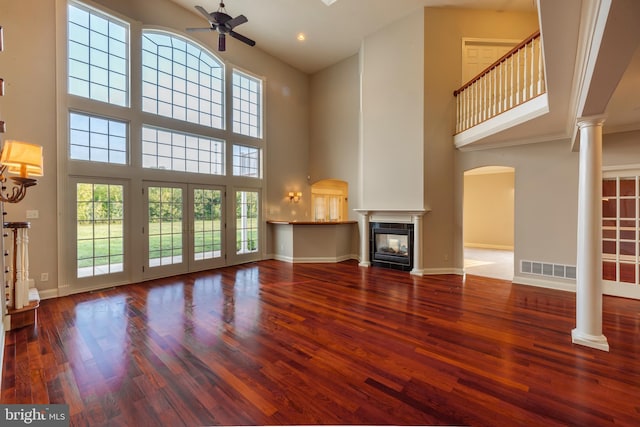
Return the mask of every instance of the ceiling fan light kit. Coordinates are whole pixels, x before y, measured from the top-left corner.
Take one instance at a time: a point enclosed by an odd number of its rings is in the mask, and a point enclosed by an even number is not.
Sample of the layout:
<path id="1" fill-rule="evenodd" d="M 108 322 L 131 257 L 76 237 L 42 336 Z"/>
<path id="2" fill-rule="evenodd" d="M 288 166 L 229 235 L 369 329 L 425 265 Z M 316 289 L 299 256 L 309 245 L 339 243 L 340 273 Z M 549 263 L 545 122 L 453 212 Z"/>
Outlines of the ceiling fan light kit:
<path id="1" fill-rule="evenodd" d="M 248 20 L 244 15 L 240 15 L 234 18 L 227 14 L 224 3 L 221 2 L 217 11 L 210 13 L 200 6 L 195 6 L 196 9 L 206 18 L 210 25 L 208 28 L 188 28 L 185 30 L 189 32 L 206 31 L 216 31 L 218 34 L 218 51 L 226 51 L 226 36 L 227 34 L 240 41 L 250 46 L 254 46 L 257 42 L 234 31 L 234 28 L 244 23 L 248 22 Z"/>

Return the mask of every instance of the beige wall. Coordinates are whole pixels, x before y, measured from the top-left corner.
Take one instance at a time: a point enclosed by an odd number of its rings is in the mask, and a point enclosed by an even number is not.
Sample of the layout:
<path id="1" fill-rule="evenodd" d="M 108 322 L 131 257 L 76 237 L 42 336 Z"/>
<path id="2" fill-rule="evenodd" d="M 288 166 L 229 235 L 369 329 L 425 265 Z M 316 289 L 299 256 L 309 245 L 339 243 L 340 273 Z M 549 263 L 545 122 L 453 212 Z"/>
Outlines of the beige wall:
<path id="1" fill-rule="evenodd" d="M 361 94 L 362 116 L 361 143 L 362 187 L 362 209 L 423 209 L 424 143 L 423 115 L 424 105 L 423 93 L 424 21 L 422 15 L 417 13 L 403 19 L 366 38 L 361 46 Z"/>
<path id="2" fill-rule="evenodd" d="M 56 87 L 55 62 L 56 58 L 54 1 L 32 0 L 19 1 L 0 0 L 0 24 L 4 29 L 4 51 L 0 53 L 0 75 L 5 81 L 5 96 L 0 97 L 0 116 L 7 124 L 7 133 L 0 135 L 3 141 L 7 139 L 17 139 L 42 145 L 44 149 L 44 176 L 40 178 L 37 186 L 30 188 L 24 200 L 18 204 L 5 204 L 6 221 L 26 221 L 26 210 L 39 210 L 39 219 L 30 219 L 31 227 L 29 231 L 30 277 L 35 279 L 39 288 L 48 288 L 57 286 L 57 210 Z M 43 283 L 39 281 L 42 272 L 49 272 L 49 280 Z M 5 239 L 6 245 L 10 239 Z"/>
<path id="3" fill-rule="evenodd" d="M 424 125 L 425 203 L 432 210 L 425 215 L 424 240 L 424 263 L 426 272 L 462 271 L 462 185 L 464 169 L 456 168 L 456 156 L 465 159 L 466 153 L 457 152 L 454 148 L 452 137 L 455 117 L 455 100 L 452 94 L 460 85 L 461 66 L 461 38 L 502 38 L 523 40 L 538 28 L 537 14 L 531 13 L 476 11 L 447 8 L 424 8 L 425 71 L 424 76 L 425 94 Z M 484 165 L 503 165 L 500 154 L 496 151 L 484 154 L 488 159 Z M 518 212 L 516 208 L 516 223 L 518 220 Z M 518 237 L 516 231 L 516 247 Z"/>
<path id="4" fill-rule="evenodd" d="M 359 56 L 355 55 L 313 75 L 310 80 L 310 115 L 309 178 L 310 184 L 326 179 L 337 179 L 347 182 L 349 186 L 349 206 L 348 219 L 355 220 L 358 215 L 352 210 L 359 207 L 360 189 L 359 123 L 360 119 L 359 110 L 360 85 L 359 80 Z"/>
<path id="5" fill-rule="evenodd" d="M 358 107 L 351 98 L 357 65 L 353 57 L 312 76 L 310 169 L 312 176 L 326 174 L 346 174 L 352 162 L 360 156 L 363 169 L 363 201 L 356 203 L 350 193 L 350 208 L 400 208 L 409 206 L 432 209 L 425 215 L 424 240 L 424 264 L 427 272 L 460 272 L 462 267 L 462 170 L 456 167 L 456 151 L 453 146 L 452 133 L 454 126 L 454 99 L 451 92 L 460 86 L 461 60 L 461 41 L 463 37 L 523 39 L 537 29 L 537 15 L 530 13 L 500 13 L 442 8 L 426 8 L 423 13 L 406 18 L 405 29 L 399 33 L 387 28 L 366 39 L 361 54 L 361 70 L 366 93 L 362 94 L 363 107 L 362 154 L 355 150 L 355 120 L 348 124 L 341 117 L 358 118 Z M 388 163 L 388 156 L 400 149 L 421 157 L 408 164 L 406 180 L 413 188 L 405 192 L 382 185 L 383 192 L 372 193 L 366 187 L 375 179 L 374 170 Z M 424 65 L 416 65 L 415 58 L 408 55 L 416 45 L 415 38 L 424 33 Z M 410 90 L 424 86 L 423 107 L 416 106 L 416 94 Z M 414 86 L 406 84 L 420 68 L 423 72 L 420 82 Z M 424 115 L 418 120 L 423 130 L 415 130 L 413 113 L 421 109 Z M 484 164 L 502 164 L 501 156 L 491 152 L 487 156 L 494 160 Z M 421 147 L 415 146 L 413 138 L 422 132 Z M 405 138 L 398 138 L 390 135 L 412 135 Z M 412 191 L 419 191 L 422 195 L 415 196 Z M 376 88 L 382 93 L 373 93 Z M 372 206 L 376 202 L 383 206 Z"/>
<path id="6" fill-rule="evenodd" d="M 478 171 L 472 171 L 465 174 L 464 179 L 463 219 L 464 246 L 473 247 L 512 250 L 514 239 L 514 171 L 495 173 L 490 173 Z"/>
<path id="7" fill-rule="evenodd" d="M 66 0 L 0 0 L 0 23 L 4 28 L 5 51 L 0 54 L 1 76 L 5 79 L 7 96 L 0 98 L 0 117 L 8 123 L 8 132 L 1 137 L 21 139 L 44 145 L 45 175 L 36 187 L 29 189 L 26 199 L 19 204 L 8 207 L 8 220 L 24 221 L 28 209 L 39 210 L 40 219 L 31 220 L 30 241 L 30 272 L 40 290 L 55 292 L 60 274 L 58 253 L 64 254 L 67 249 L 58 246 L 58 218 L 66 201 L 59 200 L 57 191 L 58 179 L 57 144 L 66 144 L 66 131 L 62 128 L 59 135 L 65 135 L 58 142 L 56 61 L 65 59 L 56 57 L 56 12 L 64 13 Z M 265 214 L 292 216 L 291 206 L 284 192 L 295 189 L 305 190 L 308 170 L 309 92 L 309 76 L 260 51 L 259 44 L 253 48 L 229 39 L 227 52 L 218 54 L 225 62 L 266 78 L 265 93 L 265 132 L 267 143 L 265 165 L 266 179 L 263 196 Z M 196 39 L 213 51 L 217 49 L 216 38 L 209 33 L 184 34 L 184 27 L 202 26 L 202 18 L 168 0 L 155 0 L 151 6 L 148 0 L 101 0 L 97 3 L 104 5 L 117 13 L 128 16 L 146 25 L 174 30 Z M 304 215 L 304 202 L 311 197 L 304 198 L 295 208 Z M 49 282 L 40 282 L 40 275 L 44 272 L 49 273 Z M 133 48 L 139 44 L 133 40 Z"/>
<path id="8" fill-rule="evenodd" d="M 571 152 L 569 142 L 548 142 L 543 143 L 488 150 L 458 153 L 456 170 L 463 172 L 477 167 L 489 165 L 509 166 L 515 168 L 515 215 L 514 260 L 518 268 L 521 259 L 570 265 L 576 264 L 577 221 L 578 159 L 578 153 Z M 462 179 L 456 193 L 462 195 Z M 515 269 L 517 275 L 519 268 Z"/>
<path id="9" fill-rule="evenodd" d="M 640 169 L 640 130 L 638 131 L 632 131 L 615 134 L 605 134 L 603 137 L 603 167 L 608 168 L 615 166 L 631 166 L 632 169 Z M 606 120 L 605 122 L 605 133 L 606 131 Z"/>

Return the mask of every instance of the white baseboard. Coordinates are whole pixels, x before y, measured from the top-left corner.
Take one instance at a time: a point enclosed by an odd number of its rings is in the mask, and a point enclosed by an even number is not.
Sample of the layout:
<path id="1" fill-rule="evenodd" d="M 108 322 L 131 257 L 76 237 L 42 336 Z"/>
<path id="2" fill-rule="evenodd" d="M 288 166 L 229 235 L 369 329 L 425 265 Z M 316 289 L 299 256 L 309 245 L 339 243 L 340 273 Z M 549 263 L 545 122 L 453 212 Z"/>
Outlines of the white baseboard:
<path id="1" fill-rule="evenodd" d="M 449 274 L 458 275 L 463 275 L 464 273 L 463 269 L 459 268 L 455 268 L 451 267 L 452 268 L 426 268 L 422 270 L 424 276 L 425 275 L 445 275 Z"/>
<path id="2" fill-rule="evenodd" d="M 53 289 L 38 290 L 39 295 L 41 300 L 48 299 L 56 298 L 60 295 L 57 288 Z"/>
<path id="3" fill-rule="evenodd" d="M 575 283 L 563 281 L 555 280 L 542 279 L 538 277 L 523 276 L 519 275 L 515 275 L 512 282 L 515 284 L 519 284 L 539 287 L 558 290 L 571 292 L 575 292 L 576 288 Z"/>
<path id="4" fill-rule="evenodd" d="M 354 255 L 345 255 L 338 257 L 292 257 L 274 254 L 270 258 L 280 261 L 291 263 L 337 263 L 353 259 L 357 260 L 359 258 Z"/>
<path id="5" fill-rule="evenodd" d="M 639 285 L 606 281 L 603 281 L 603 294 L 613 296 L 634 299 L 640 299 L 640 289 Z"/>
<path id="6" fill-rule="evenodd" d="M 276 254 L 271 254 L 267 256 L 267 259 L 272 259 L 280 261 L 289 263 L 293 263 L 293 259 L 292 257 Z"/>
<path id="7" fill-rule="evenodd" d="M 497 245 L 493 244 L 475 243 L 465 243 L 462 245 L 466 248 L 489 249 L 500 250 L 513 251 L 514 249 L 513 245 Z"/>

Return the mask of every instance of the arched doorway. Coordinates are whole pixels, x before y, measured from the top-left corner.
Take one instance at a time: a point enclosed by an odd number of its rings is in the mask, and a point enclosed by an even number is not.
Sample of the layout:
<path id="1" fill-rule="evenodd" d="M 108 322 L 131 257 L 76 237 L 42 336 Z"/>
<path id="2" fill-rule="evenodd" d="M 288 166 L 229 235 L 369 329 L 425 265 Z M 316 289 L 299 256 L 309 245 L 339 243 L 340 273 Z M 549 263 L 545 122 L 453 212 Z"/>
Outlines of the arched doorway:
<path id="1" fill-rule="evenodd" d="M 464 176 L 463 222 L 464 268 L 466 274 L 470 274 L 507 280 L 513 280 L 514 270 L 514 260 L 513 256 L 514 242 L 514 213 L 515 169 L 510 167 L 496 166 L 487 166 L 465 171 Z"/>

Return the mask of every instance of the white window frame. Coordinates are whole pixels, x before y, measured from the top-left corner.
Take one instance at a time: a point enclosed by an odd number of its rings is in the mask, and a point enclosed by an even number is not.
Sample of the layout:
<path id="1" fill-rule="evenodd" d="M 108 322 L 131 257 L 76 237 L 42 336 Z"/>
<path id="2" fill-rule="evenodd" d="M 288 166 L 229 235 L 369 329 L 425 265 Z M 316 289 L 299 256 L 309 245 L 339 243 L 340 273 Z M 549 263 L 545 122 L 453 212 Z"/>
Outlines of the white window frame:
<path id="1" fill-rule="evenodd" d="M 118 120 L 100 115 L 71 110 L 69 114 L 69 158 L 74 161 L 82 161 L 104 163 L 120 165 L 126 165 L 129 161 L 129 147 L 128 143 L 129 139 L 128 121 Z M 109 128 L 106 133 L 94 131 L 91 123 L 93 119 L 107 121 L 107 127 L 110 128 L 112 123 L 118 123 L 124 125 L 124 150 L 117 149 L 116 142 L 112 142 L 112 138 L 120 138 L 120 136 L 112 134 Z M 90 143 L 86 145 L 78 144 L 74 144 L 75 135 L 80 132 L 87 132 L 87 139 L 92 139 L 91 135 L 101 135 L 106 141 L 105 146 L 101 147 Z M 88 129 L 73 128 L 71 116 L 83 116 L 87 118 L 89 122 Z M 88 158 L 74 157 L 73 152 L 75 147 L 81 147 L 76 149 L 78 150 L 84 147 L 88 152 Z M 122 162 L 116 161 L 110 161 L 115 153 L 123 153 L 124 158 Z M 106 152 L 107 160 L 98 160 L 93 157 L 100 151 Z"/>
<path id="2" fill-rule="evenodd" d="M 231 118 L 233 132 L 237 134 L 258 139 L 263 139 L 263 80 L 239 69 L 236 68 L 232 70 L 231 83 L 232 87 L 231 96 L 233 113 Z M 243 82 L 247 82 L 258 86 L 256 91 L 235 84 L 236 76 Z M 236 92 L 240 89 L 240 93 Z"/>
<path id="3" fill-rule="evenodd" d="M 75 77 L 70 76 L 70 66 L 68 62 L 77 59 L 70 58 L 70 51 L 69 47 L 70 43 L 78 43 L 67 37 L 65 56 L 69 70 L 66 79 L 70 95 L 77 96 L 122 107 L 128 107 L 130 104 L 130 69 L 129 65 L 130 59 L 131 34 L 130 25 L 125 21 L 118 18 L 111 14 L 107 14 L 99 9 L 91 6 L 86 3 L 78 2 L 71 0 L 67 2 L 67 11 L 72 6 L 91 15 L 96 16 L 116 25 L 125 27 L 125 35 L 128 39 L 125 48 L 126 51 L 123 57 L 113 54 L 111 50 L 111 40 L 107 37 L 108 51 L 103 51 L 94 47 L 89 44 L 84 46 L 89 50 L 86 64 L 88 67 L 87 74 L 88 94 L 71 93 L 70 86 L 70 80 Z M 96 97 L 92 96 L 92 85 L 101 86 L 90 78 L 94 72 L 105 72 L 108 76 L 109 81 L 121 74 L 107 64 L 107 68 L 95 65 L 99 54 L 106 55 L 108 63 L 112 63 L 115 58 L 119 58 L 125 61 L 124 71 L 125 71 L 124 77 L 125 81 L 124 88 L 120 87 L 113 87 L 109 84 L 105 86 L 108 93 L 106 97 Z M 113 91 L 124 91 L 122 102 L 112 102 L 115 95 L 111 93 Z M 89 31 L 89 41 L 91 38 L 91 27 L 86 27 Z M 66 19 L 66 25 L 71 26 L 71 22 Z M 92 59 L 92 53 L 96 56 Z"/>
<path id="4" fill-rule="evenodd" d="M 145 280 L 145 256 L 140 245 L 144 239 L 141 232 L 145 219 L 141 193 L 145 182 L 154 181 L 219 187 L 225 190 L 225 218 L 229 221 L 235 201 L 234 187 L 258 192 L 260 205 L 259 250 L 246 256 L 234 256 L 235 240 L 230 237 L 235 235 L 235 227 L 227 226 L 225 237 L 228 258 L 223 265 L 260 260 L 265 252 L 265 227 L 262 198 L 262 189 L 266 186 L 264 158 L 266 154 L 266 140 L 264 132 L 264 107 L 261 112 L 262 138 L 258 139 L 233 133 L 231 129 L 231 82 L 233 70 L 240 69 L 224 60 L 224 90 L 226 94 L 224 113 L 225 118 L 224 129 L 216 129 L 171 118 L 142 112 L 142 62 L 141 58 L 142 32 L 147 29 L 169 31 L 172 36 L 183 37 L 180 29 L 154 28 L 111 10 L 90 0 L 57 0 L 62 4 L 79 3 L 129 24 L 129 85 L 130 101 L 128 106 L 123 107 L 68 94 L 67 90 L 68 74 L 66 61 L 67 55 L 67 7 L 57 8 L 57 34 L 60 58 L 66 59 L 57 63 L 58 100 L 58 166 L 58 257 L 61 268 L 58 277 L 58 295 L 63 295 Z M 90 281 L 75 279 L 74 258 L 70 256 L 71 250 L 76 244 L 75 236 L 74 187 L 72 183 L 76 180 L 85 181 L 90 178 L 102 181 L 123 181 L 125 188 L 126 233 L 129 238 L 125 242 L 125 272 L 117 277 L 101 276 Z M 224 175 L 216 175 L 142 168 L 141 130 L 144 125 L 226 141 Z M 74 111 L 128 122 L 128 163 L 123 165 L 69 159 L 69 111 Z M 236 177 L 232 175 L 232 151 L 228 147 L 233 143 L 254 147 L 260 150 L 260 178 Z M 214 42 L 205 45 L 189 38 L 189 40 L 217 58 Z M 261 106 L 265 105 L 264 96 L 265 79 L 243 70 L 241 71 L 262 80 Z"/>
<path id="5" fill-rule="evenodd" d="M 225 116 L 227 92 L 225 86 L 226 75 L 224 62 L 199 44 L 173 32 L 144 28 L 141 36 L 142 44 L 141 62 L 142 82 L 142 111 L 170 118 L 217 129 L 225 130 Z M 144 38 L 148 35 L 164 36 L 171 40 L 185 45 L 184 52 L 178 49 L 170 49 L 172 58 L 163 57 L 160 53 L 145 50 L 145 43 Z M 189 48 L 199 49 L 201 53 L 219 66 L 220 72 L 219 78 L 211 73 L 200 72 L 193 67 L 196 65 L 189 66 Z M 156 68 L 150 68 L 149 73 L 145 72 L 145 52 L 149 52 L 157 60 Z M 172 69 L 171 74 L 162 71 L 163 67 L 159 64 L 163 59 Z M 185 55 L 185 64 L 181 64 L 172 57 L 180 53 Z M 205 86 L 203 80 L 207 80 L 211 83 L 216 80 L 219 90 Z M 183 76 L 176 72 L 176 66 L 183 66 L 184 70 Z M 156 99 L 147 97 L 146 93 L 156 92 Z M 161 102 L 161 93 L 165 97 L 170 97 L 171 101 Z M 198 59 L 198 66 L 207 61 Z M 213 113 L 217 109 L 218 114 Z M 220 103 L 216 102 L 219 97 Z"/>

